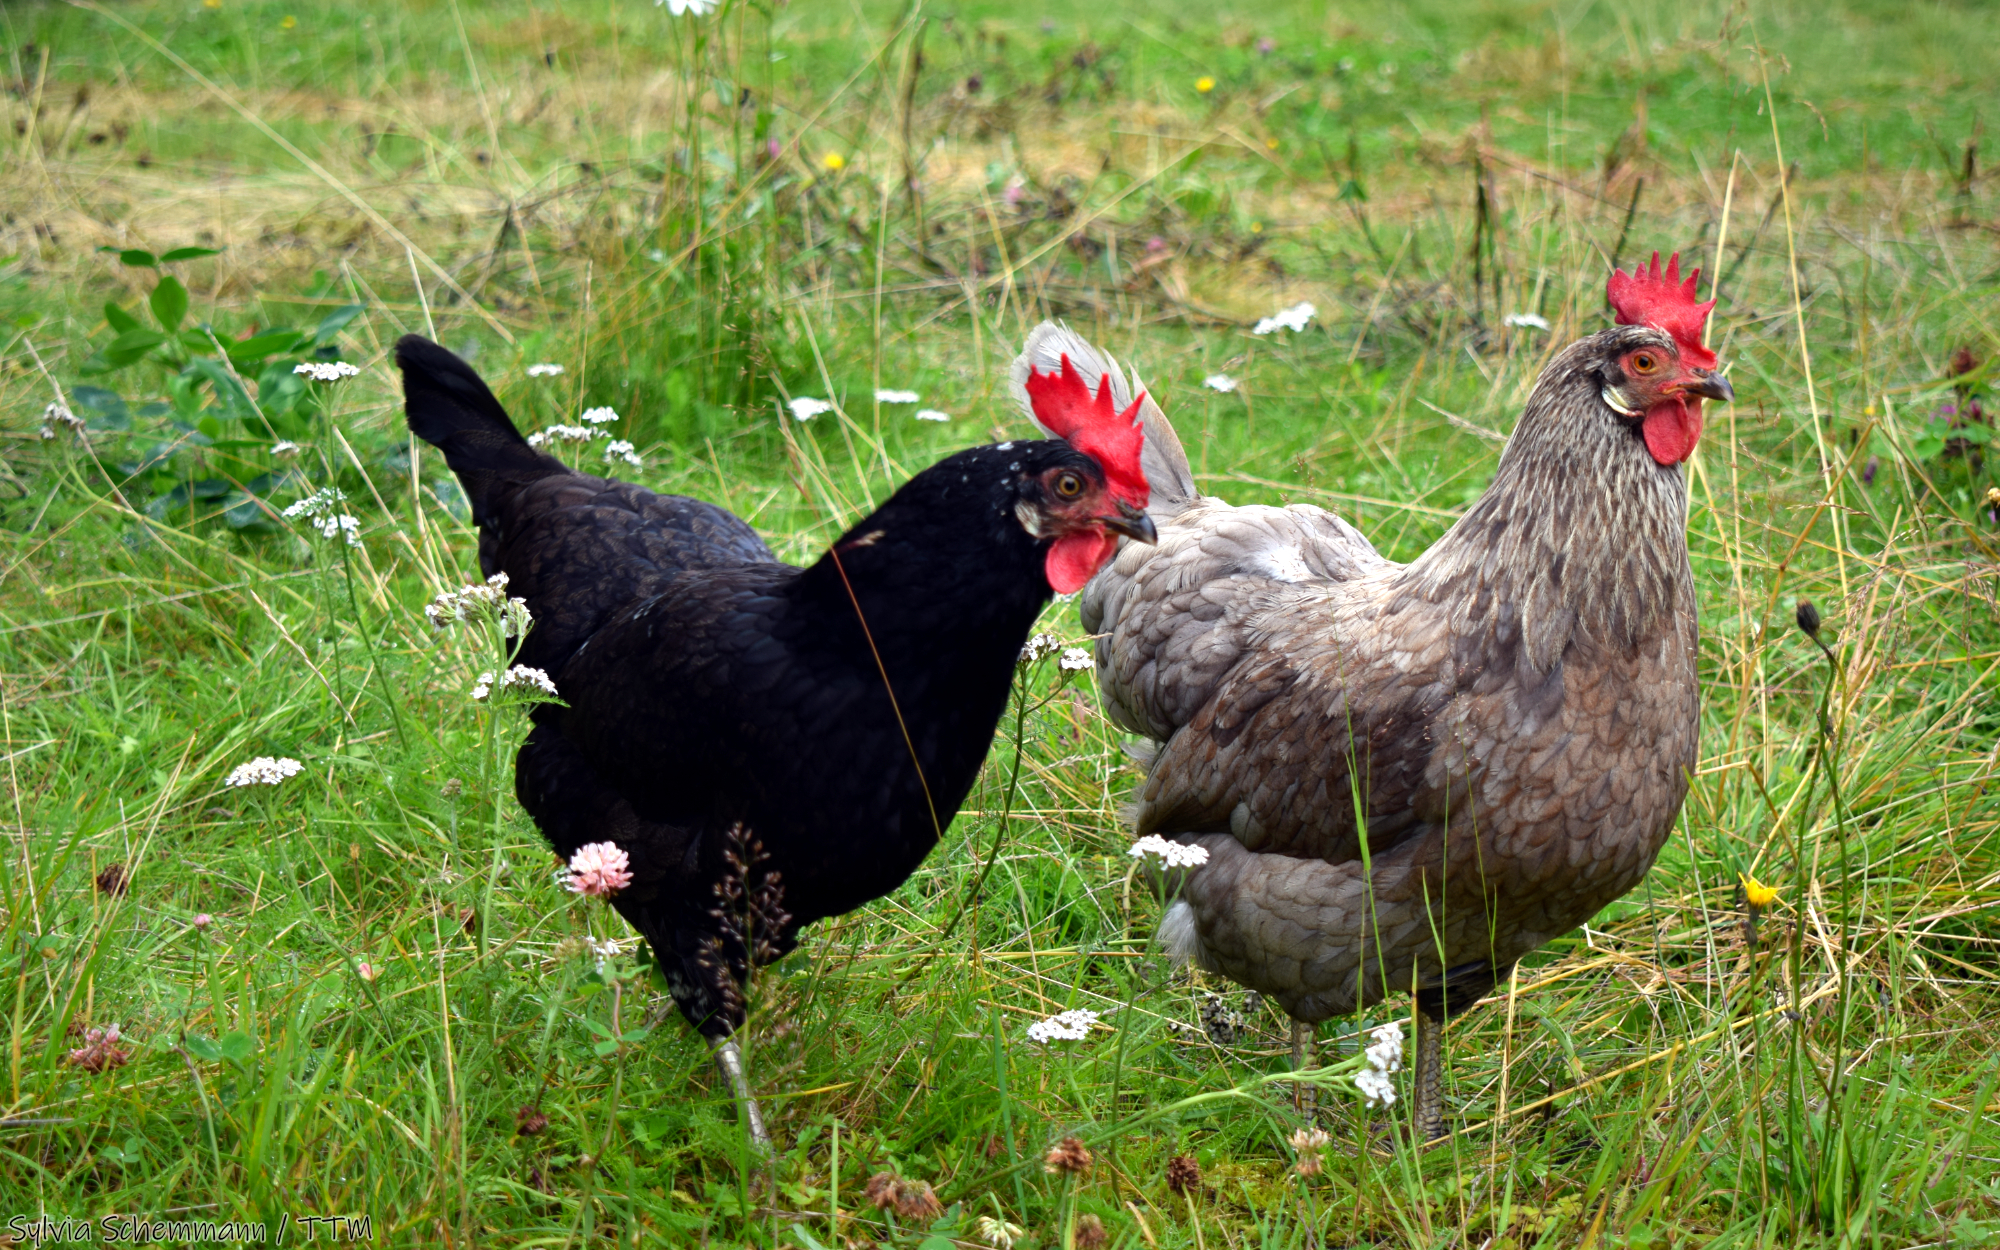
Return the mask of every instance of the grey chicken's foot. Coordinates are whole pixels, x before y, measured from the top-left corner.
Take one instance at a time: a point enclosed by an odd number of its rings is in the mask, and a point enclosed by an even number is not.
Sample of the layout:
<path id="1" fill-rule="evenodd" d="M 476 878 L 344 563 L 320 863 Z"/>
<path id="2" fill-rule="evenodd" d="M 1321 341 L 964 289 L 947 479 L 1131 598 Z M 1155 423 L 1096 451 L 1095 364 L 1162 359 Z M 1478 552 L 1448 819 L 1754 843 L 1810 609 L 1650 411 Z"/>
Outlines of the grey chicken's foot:
<path id="1" fill-rule="evenodd" d="M 746 1126 L 754 1144 L 761 1153 L 769 1155 L 775 1152 L 766 1128 L 761 1110 L 750 1089 L 740 1049 L 733 1039 L 709 1039 L 715 1061 L 728 1082 L 737 1105 L 740 1122 Z"/>
<path id="2" fill-rule="evenodd" d="M 1291 1022 L 1292 1070 L 1300 1073 L 1316 1063 L 1313 1047 L 1314 1025 L 1295 1019 Z M 1303 1081 L 1294 1083 L 1294 1095 L 1295 1109 L 1303 1113 L 1311 1114 L 1315 1105 L 1315 1091 L 1313 1087 Z"/>
<path id="3" fill-rule="evenodd" d="M 1416 1017 L 1415 1057 L 1413 1082 L 1414 1120 L 1415 1135 L 1418 1144 L 1436 1141 L 1445 1135 L 1441 1081 L 1443 1021 L 1433 1017 L 1419 1005 Z"/>

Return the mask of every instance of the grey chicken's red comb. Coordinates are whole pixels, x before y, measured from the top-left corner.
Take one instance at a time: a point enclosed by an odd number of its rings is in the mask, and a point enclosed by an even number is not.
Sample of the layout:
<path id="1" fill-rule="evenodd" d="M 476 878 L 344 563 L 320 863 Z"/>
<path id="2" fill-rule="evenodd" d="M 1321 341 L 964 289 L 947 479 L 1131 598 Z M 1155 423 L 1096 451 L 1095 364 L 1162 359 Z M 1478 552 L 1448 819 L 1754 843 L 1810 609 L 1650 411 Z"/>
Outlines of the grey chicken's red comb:
<path id="1" fill-rule="evenodd" d="M 1705 323 L 1716 301 L 1699 302 L 1695 299 L 1700 269 L 1691 269 L 1683 282 L 1678 269 L 1678 252 L 1671 256 L 1663 274 L 1658 253 L 1654 253 L 1649 267 L 1637 267 L 1631 275 L 1618 269 L 1608 281 L 1608 296 L 1620 325 L 1648 325 L 1666 331 L 1678 342 L 1683 363 L 1698 368 L 1714 368 L 1718 358 L 1701 343 Z"/>

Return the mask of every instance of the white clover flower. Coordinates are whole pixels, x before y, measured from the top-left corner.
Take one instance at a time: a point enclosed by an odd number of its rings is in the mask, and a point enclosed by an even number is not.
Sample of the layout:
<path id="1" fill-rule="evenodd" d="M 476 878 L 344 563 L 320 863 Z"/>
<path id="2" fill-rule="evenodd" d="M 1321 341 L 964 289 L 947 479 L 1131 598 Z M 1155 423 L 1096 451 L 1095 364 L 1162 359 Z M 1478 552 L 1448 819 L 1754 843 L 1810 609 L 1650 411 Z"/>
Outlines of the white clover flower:
<path id="1" fill-rule="evenodd" d="M 1228 393 L 1237 390 L 1239 385 L 1238 381 L 1226 374 L 1218 373 L 1207 376 L 1203 381 L 1204 386 L 1217 392 Z"/>
<path id="2" fill-rule="evenodd" d="M 530 378 L 556 376 L 564 373 L 564 366 L 556 363 L 544 362 L 529 365 L 526 371 Z"/>
<path id="3" fill-rule="evenodd" d="M 952 419 L 949 413 L 934 409 L 921 409 L 914 414 L 915 419 L 927 421 L 942 422 L 947 422 Z"/>
<path id="4" fill-rule="evenodd" d="M 308 362 L 297 365 L 293 370 L 294 374 L 306 376 L 315 381 L 326 382 L 337 382 L 346 378 L 358 375 L 360 369 L 355 365 L 345 362 Z"/>
<path id="5" fill-rule="evenodd" d="M 582 413 L 580 419 L 587 424 L 594 425 L 605 424 L 619 420 L 619 415 L 613 408 L 606 406 L 589 408 Z"/>
<path id="6" fill-rule="evenodd" d="M 629 886 L 632 881 L 629 855 L 612 841 L 585 844 L 570 858 L 567 888 L 575 893 L 596 897 L 607 897 Z M 609 952 L 600 952 L 601 957 L 616 953 L 615 947 Z"/>
<path id="7" fill-rule="evenodd" d="M 626 440 L 613 440 L 606 445 L 603 458 L 607 461 L 621 460 L 634 468 L 644 468 L 643 459 L 637 455 L 634 444 Z"/>
<path id="8" fill-rule="evenodd" d="M 1402 1027 L 1399 1021 L 1392 1021 L 1371 1030 L 1370 1035 L 1374 1040 L 1365 1050 L 1365 1055 L 1372 1070 L 1384 1073 L 1400 1070 L 1404 1044 Z"/>
<path id="9" fill-rule="evenodd" d="M 1027 1031 L 1030 1040 L 1044 1044 L 1056 1040 L 1081 1040 L 1087 1037 L 1090 1029 L 1099 1019 L 1097 1012 L 1086 1009 L 1071 1009 L 1030 1025 Z"/>
<path id="10" fill-rule="evenodd" d="M 482 584 L 468 585 L 457 591 L 440 592 L 423 610 L 434 630 L 444 630 L 457 623 L 479 620 L 493 620 L 501 625 L 507 638 L 522 635 L 533 619 L 524 599 L 505 595 L 510 577 L 504 572 L 498 572 Z"/>
<path id="11" fill-rule="evenodd" d="M 1060 650 L 1062 645 L 1055 635 L 1044 632 L 1033 635 L 1024 645 L 1016 662 L 1022 666 L 1034 664 L 1043 658 Z"/>
<path id="12" fill-rule="evenodd" d="M 1363 1094 L 1367 1105 L 1371 1107 L 1387 1107 L 1397 1100 L 1393 1082 L 1387 1073 L 1371 1067 L 1356 1072 L 1353 1078 L 1356 1089 Z"/>
<path id="13" fill-rule="evenodd" d="M 272 445 L 270 451 L 274 456 L 287 457 L 296 456 L 301 450 L 301 445 L 291 440 L 280 440 Z"/>
<path id="14" fill-rule="evenodd" d="M 1550 329 L 1550 323 L 1540 315 L 1533 313 L 1511 313 L 1503 317 L 1503 324 L 1510 327 L 1532 329 L 1546 331 Z"/>
<path id="15" fill-rule="evenodd" d="M 914 404 L 920 401 L 920 393 L 910 390 L 884 389 L 877 389 L 874 394 L 876 402 L 882 404 Z"/>
<path id="16" fill-rule="evenodd" d="M 1159 857 L 1162 867 L 1167 869 L 1199 867 L 1209 861 L 1209 853 L 1206 848 L 1199 845 L 1174 842 L 1156 834 L 1149 834 L 1135 842 L 1128 850 L 1128 856 L 1143 861 L 1148 854 Z"/>
<path id="17" fill-rule="evenodd" d="M 1094 662 L 1089 652 L 1082 647 L 1068 647 L 1063 650 L 1059 662 L 1060 669 L 1064 671 L 1087 671 L 1094 667 Z"/>
<path id="18" fill-rule="evenodd" d="M 834 405 L 825 400 L 813 397 L 801 396 L 791 400 L 788 406 L 796 420 L 803 422 L 829 411 L 833 410 Z"/>
<path id="19" fill-rule="evenodd" d="M 656 8 L 663 4 L 668 8 L 671 15 L 677 17 L 691 14 L 698 17 L 706 15 L 716 7 L 718 0 L 655 0 Z"/>
<path id="20" fill-rule="evenodd" d="M 1025 1230 L 1020 1226 L 992 1216 L 981 1216 L 973 1222 L 972 1231 L 977 1239 L 996 1250 L 1013 1250 L 1016 1240 L 1025 1234 Z"/>
<path id="21" fill-rule="evenodd" d="M 51 440 L 57 437 L 60 428 L 66 428 L 81 438 L 87 428 L 84 419 L 80 418 L 65 404 L 58 400 L 50 403 L 45 407 L 39 434 L 42 439 Z"/>
<path id="22" fill-rule="evenodd" d="M 245 787 L 253 785 L 279 785 L 282 781 L 303 771 L 303 765 L 295 759 L 284 757 L 258 757 L 236 767 L 225 780 L 224 787 Z"/>
<path id="23" fill-rule="evenodd" d="M 540 701 L 545 697 L 551 699 L 558 697 L 556 688 L 551 678 L 544 670 L 527 666 L 515 665 L 496 677 L 492 671 L 483 672 L 479 677 L 472 692 L 473 701 L 483 702 L 489 699 L 495 688 L 504 693 L 510 691 L 524 692 L 531 701 Z"/>
<path id="24" fill-rule="evenodd" d="M 1302 332 L 1318 310 L 1309 302 L 1302 302 L 1294 306 L 1281 310 L 1269 317 L 1260 319 L 1252 331 L 1257 335 L 1268 335 L 1280 329 L 1289 329 L 1295 332 Z"/>
<path id="25" fill-rule="evenodd" d="M 588 427 L 558 424 L 528 436 L 526 440 L 530 446 L 541 447 L 546 443 L 559 444 L 586 444 L 605 435 L 603 431 Z"/>

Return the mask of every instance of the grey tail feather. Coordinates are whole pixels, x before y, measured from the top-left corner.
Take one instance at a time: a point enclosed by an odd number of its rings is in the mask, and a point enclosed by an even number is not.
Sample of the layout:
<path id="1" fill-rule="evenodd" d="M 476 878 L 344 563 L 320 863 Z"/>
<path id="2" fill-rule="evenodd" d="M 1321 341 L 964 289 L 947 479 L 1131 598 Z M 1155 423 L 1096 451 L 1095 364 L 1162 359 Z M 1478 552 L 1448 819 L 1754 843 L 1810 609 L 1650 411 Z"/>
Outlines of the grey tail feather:
<path id="1" fill-rule="evenodd" d="M 570 473 L 560 461 L 536 450 L 524 439 L 490 389 L 467 362 L 437 344 L 414 334 L 399 339 L 395 354 L 404 382 L 406 420 L 413 433 L 443 450 L 448 465 L 460 479 L 480 524 L 487 522 L 487 495 L 494 482 Z"/>
<path id="2" fill-rule="evenodd" d="M 1059 371 L 1065 355 L 1095 392 L 1104 378 L 1109 377 L 1114 401 L 1121 411 L 1131 403 L 1135 393 L 1147 393 L 1140 411 L 1146 439 L 1141 461 L 1150 489 L 1149 511 L 1157 520 L 1177 515 L 1198 498 L 1188 459 L 1175 430 L 1134 371 L 1128 380 L 1114 359 L 1094 347 L 1065 324 L 1045 321 L 1034 328 L 1010 371 L 1010 391 L 1025 414 L 1033 421 L 1035 415 L 1025 387 L 1031 370 L 1042 373 Z"/>

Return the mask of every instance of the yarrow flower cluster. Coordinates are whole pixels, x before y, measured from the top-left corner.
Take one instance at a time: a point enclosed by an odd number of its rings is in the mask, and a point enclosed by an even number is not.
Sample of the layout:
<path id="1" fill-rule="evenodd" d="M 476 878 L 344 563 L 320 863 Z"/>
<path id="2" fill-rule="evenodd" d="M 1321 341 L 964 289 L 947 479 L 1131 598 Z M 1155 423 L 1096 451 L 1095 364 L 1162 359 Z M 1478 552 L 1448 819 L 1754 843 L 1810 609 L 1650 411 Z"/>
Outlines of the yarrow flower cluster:
<path id="1" fill-rule="evenodd" d="M 663 5 L 668 8 L 671 15 L 676 17 L 688 15 L 705 16 L 715 8 L 719 0 L 655 0 L 656 7 Z"/>
<path id="2" fill-rule="evenodd" d="M 1317 310 L 1311 302 L 1303 302 L 1281 310 L 1271 316 L 1260 319 L 1253 329 L 1254 334 L 1261 336 L 1270 334 L 1280 329 L 1289 329 L 1295 332 L 1302 332 Z"/>
<path id="3" fill-rule="evenodd" d="M 564 366 L 556 363 L 544 362 L 528 365 L 526 372 L 530 378 L 557 376 L 564 372 Z"/>
<path id="4" fill-rule="evenodd" d="M 835 406 L 826 400 L 808 396 L 800 396 L 791 400 L 788 406 L 795 419 L 802 422 L 832 410 Z"/>
<path id="5" fill-rule="evenodd" d="M 1550 323 L 1540 315 L 1533 313 L 1511 313 L 1503 317 L 1503 324 L 1509 327 L 1524 328 L 1546 331 L 1550 329 Z"/>
<path id="6" fill-rule="evenodd" d="M 921 398 L 918 392 L 910 390 L 890 389 L 877 389 L 874 393 L 876 402 L 882 404 L 917 404 Z"/>
<path id="7" fill-rule="evenodd" d="M 300 444 L 290 440 L 280 440 L 272 445 L 270 450 L 272 455 L 282 457 L 289 457 L 297 455 L 301 450 Z"/>
<path id="8" fill-rule="evenodd" d="M 1063 650 L 1059 663 L 1060 669 L 1064 671 L 1088 671 L 1095 665 L 1089 651 L 1080 647 L 1068 647 Z"/>
<path id="9" fill-rule="evenodd" d="M 1017 661 L 1020 666 L 1029 666 L 1063 648 L 1057 636 L 1044 632 L 1033 635 L 1022 648 Z"/>
<path id="10" fill-rule="evenodd" d="M 53 401 L 45 407 L 39 434 L 42 439 L 51 440 L 57 437 L 60 428 L 64 428 L 81 437 L 85 431 L 86 423 L 61 401 Z"/>
<path id="11" fill-rule="evenodd" d="M 1199 845 L 1174 842 L 1156 834 L 1149 834 L 1135 842 L 1128 850 L 1128 855 L 1135 859 L 1143 860 L 1148 856 L 1157 856 L 1164 868 L 1190 868 L 1202 866 L 1209 860 L 1209 853 L 1206 848 Z"/>
<path id="12" fill-rule="evenodd" d="M 1403 1048 L 1403 1034 L 1400 1022 L 1393 1021 L 1371 1030 L 1370 1035 L 1374 1040 L 1363 1052 L 1368 1066 L 1356 1072 L 1353 1078 L 1356 1089 L 1362 1094 L 1370 1107 L 1386 1107 L 1394 1103 L 1397 1097 L 1389 1074 L 1400 1070 Z"/>
<path id="13" fill-rule="evenodd" d="M 629 855 L 613 842 L 606 841 L 582 845 L 569 860 L 567 889 L 583 896 L 607 898 L 632 883 Z M 604 959 L 605 952 L 596 952 Z"/>
<path id="14" fill-rule="evenodd" d="M 511 691 L 525 692 L 532 698 L 538 699 L 542 696 L 552 699 L 558 697 L 556 687 L 549 675 L 542 669 L 517 664 L 497 676 L 491 671 L 481 673 L 472 692 L 473 701 L 483 702 L 489 699 L 495 688 L 504 693 Z"/>
<path id="15" fill-rule="evenodd" d="M 346 378 L 358 375 L 360 369 L 351 363 L 338 361 L 334 362 L 322 362 L 317 361 L 298 364 L 293 370 L 294 374 L 305 376 L 315 381 L 326 382 L 337 382 Z"/>
<path id="16" fill-rule="evenodd" d="M 1218 373 L 1204 377 L 1203 386 L 1218 392 L 1227 393 L 1237 390 L 1239 385 L 1238 381 L 1226 374 Z"/>
<path id="17" fill-rule="evenodd" d="M 236 767 L 225 780 L 225 787 L 245 787 L 253 785 L 278 785 L 283 781 L 303 771 L 303 766 L 298 760 L 286 757 L 258 757 Z"/>
<path id="18" fill-rule="evenodd" d="M 521 636 L 533 620 L 524 599 L 505 595 L 510 578 L 504 571 L 494 575 L 483 584 L 468 585 L 457 591 L 440 592 L 423 610 L 433 629 L 444 630 L 457 623 L 491 620 L 501 624 L 507 637 Z"/>
<path id="19" fill-rule="evenodd" d="M 926 408 L 918 410 L 914 415 L 915 419 L 927 421 L 942 422 L 947 422 L 951 420 L 950 414 L 939 410 Z"/>
<path id="20" fill-rule="evenodd" d="M 597 425 L 606 424 L 619 420 L 619 414 L 612 408 L 605 405 L 584 410 L 580 417 L 583 422 L 590 425 Z"/>
<path id="21" fill-rule="evenodd" d="M 1071 1009 L 1030 1025 L 1027 1031 L 1029 1040 L 1043 1044 L 1058 1040 L 1081 1040 L 1087 1037 L 1090 1029 L 1100 1019 L 1096 1012 L 1086 1009 Z"/>
<path id="22" fill-rule="evenodd" d="M 345 501 L 344 493 L 335 488 L 323 488 L 313 494 L 296 502 L 285 509 L 282 515 L 289 519 L 304 517 L 327 540 L 343 535 L 349 546 L 359 547 L 358 520 L 340 510 L 339 505 Z"/>
<path id="23" fill-rule="evenodd" d="M 613 440 L 605 447 L 603 459 L 608 462 L 620 460 L 633 467 L 644 468 L 643 459 L 637 454 L 634 444 L 627 440 Z"/>
<path id="24" fill-rule="evenodd" d="M 590 427 L 558 424 L 528 436 L 526 440 L 530 446 L 540 447 L 546 444 L 586 444 L 600 437 L 605 437 L 604 432 Z"/>

